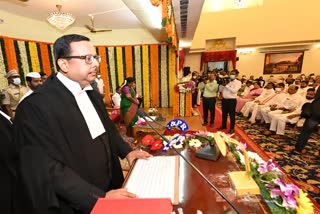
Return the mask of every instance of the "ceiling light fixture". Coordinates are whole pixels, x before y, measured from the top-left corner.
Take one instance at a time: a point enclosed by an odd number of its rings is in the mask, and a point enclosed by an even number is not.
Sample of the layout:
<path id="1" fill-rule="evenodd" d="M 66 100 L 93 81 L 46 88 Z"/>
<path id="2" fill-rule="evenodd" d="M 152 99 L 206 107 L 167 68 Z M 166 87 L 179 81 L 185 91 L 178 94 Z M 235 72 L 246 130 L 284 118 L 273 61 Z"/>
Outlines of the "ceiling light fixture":
<path id="1" fill-rule="evenodd" d="M 70 13 L 61 12 L 62 5 L 56 5 L 58 11 L 53 12 L 49 13 L 49 16 L 47 17 L 47 21 L 52 25 L 61 30 L 63 30 L 69 26 L 74 23 L 75 19 L 75 17 Z"/>

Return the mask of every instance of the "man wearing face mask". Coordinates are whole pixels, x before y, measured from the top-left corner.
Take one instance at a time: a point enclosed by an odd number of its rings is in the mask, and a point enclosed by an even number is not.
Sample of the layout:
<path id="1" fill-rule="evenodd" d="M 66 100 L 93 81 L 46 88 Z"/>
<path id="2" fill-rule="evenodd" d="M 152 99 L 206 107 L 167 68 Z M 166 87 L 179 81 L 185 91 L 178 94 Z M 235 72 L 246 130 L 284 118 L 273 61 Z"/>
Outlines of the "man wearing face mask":
<path id="1" fill-rule="evenodd" d="M 20 100 L 28 90 L 26 87 L 21 85 L 21 81 L 19 73 L 15 70 L 11 70 L 6 74 L 6 78 L 8 79 L 9 86 L 3 92 L 1 97 L 2 101 L 2 107 L 5 113 L 11 117 L 12 118 L 14 118 L 14 114 L 18 104 Z"/>
<path id="2" fill-rule="evenodd" d="M 234 70 L 230 72 L 230 82 L 226 84 L 220 85 L 219 89 L 221 93 L 222 99 L 222 124 L 220 128 L 218 129 L 226 129 L 227 118 L 229 113 L 230 119 L 230 128 L 229 132 L 230 134 L 234 133 L 235 119 L 235 112 L 237 101 L 237 94 L 241 87 L 241 81 L 237 80 L 236 77 L 236 70 Z"/>

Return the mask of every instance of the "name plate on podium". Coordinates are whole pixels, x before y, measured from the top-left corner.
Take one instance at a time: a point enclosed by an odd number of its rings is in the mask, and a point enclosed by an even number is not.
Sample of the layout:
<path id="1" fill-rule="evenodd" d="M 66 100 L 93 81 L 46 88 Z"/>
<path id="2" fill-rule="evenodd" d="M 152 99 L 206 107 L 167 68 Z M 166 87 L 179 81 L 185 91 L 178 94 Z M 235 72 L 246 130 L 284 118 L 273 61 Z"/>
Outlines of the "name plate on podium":
<path id="1" fill-rule="evenodd" d="M 90 214 L 152 214 L 170 214 L 173 209 L 170 199 L 156 198 L 151 199 L 141 198 L 116 199 L 112 199 L 100 198 L 95 205 Z"/>

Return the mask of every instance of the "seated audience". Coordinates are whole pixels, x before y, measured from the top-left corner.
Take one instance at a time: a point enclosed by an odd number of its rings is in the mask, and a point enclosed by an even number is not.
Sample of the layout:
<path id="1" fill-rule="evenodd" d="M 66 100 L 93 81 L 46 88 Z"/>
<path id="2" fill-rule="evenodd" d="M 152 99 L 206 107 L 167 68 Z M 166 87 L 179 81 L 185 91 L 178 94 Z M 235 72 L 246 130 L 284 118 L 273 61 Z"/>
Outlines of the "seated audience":
<path id="1" fill-rule="evenodd" d="M 262 120 L 261 122 L 263 122 L 261 113 L 261 110 L 266 108 L 269 109 L 271 104 L 280 102 L 284 97 L 286 93 L 284 88 L 284 84 L 283 83 L 279 83 L 276 88 L 276 92 L 262 100 L 258 101 L 260 102 L 255 103 L 252 105 L 251 116 L 249 120 L 252 124 L 256 122 L 256 120 Z"/>
<path id="2" fill-rule="evenodd" d="M 260 83 L 260 86 L 263 87 L 264 87 L 265 83 L 265 79 L 264 81 L 263 76 L 261 76 L 257 79 Z"/>
<path id="3" fill-rule="evenodd" d="M 236 112 L 240 112 L 240 111 L 245 104 L 245 103 L 254 99 L 260 95 L 262 93 L 263 89 L 263 88 L 260 87 L 260 82 L 254 82 L 254 88 L 252 88 L 246 96 L 242 96 L 237 98 Z"/>
<path id="4" fill-rule="evenodd" d="M 269 130 L 272 131 L 276 132 L 277 135 L 284 135 L 286 123 L 295 124 L 299 121 L 301 112 L 302 111 L 302 107 L 305 103 L 309 103 L 313 101 L 315 94 L 315 89 L 313 88 L 309 88 L 311 89 L 308 89 L 305 99 L 300 104 L 294 111 L 288 113 L 285 111 L 284 111 L 279 114 L 275 114 L 272 116 L 271 117 L 271 121 Z"/>
<path id="5" fill-rule="evenodd" d="M 249 94 L 250 90 L 254 88 L 253 83 L 252 81 L 248 80 L 249 81 L 245 81 L 245 83 L 243 83 L 241 88 L 240 89 L 238 93 L 239 96 L 245 96 Z"/>
<path id="6" fill-rule="evenodd" d="M 254 105 L 257 104 L 264 103 L 266 99 L 267 99 L 275 93 L 274 90 L 274 83 L 268 83 L 266 87 L 265 87 L 260 95 L 261 96 L 256 97 L 253 101 L 250 101 L 245 104 L 241 110 L 241 113 L 244 115 L 242 116 L 248 117 L 250 112 L 251 112 Z"/>
<path id="7" fill-rule="evenodd" d="M 305 97 L 307 93 L 307 90 L 311 87 L 309 87 L 307 82 L 306 80 L 302 80 L 300 84 L 300 86 L 297 92 L 300 96 Z"/>
<path id="8" fill-rule="evenodd" d="M 289 86 L 288 91 L 286 92 L 289 92 L 283 96 L 285 97 L 281 97 L 281 99 L 276 98 L 276 99 L 269 107 L 261 109 L 261 113 L 263 121 L 268 124 L 271 122 L 271 116 L 274 114 L 280 113 L 284 111 L 291 112 L 289 111 L 294 111 L 300 104 L 304 98 L 297 94 L 298 87 L 294 84 Z"/>
<path id="9" fill-rule="evenodd" d="M 289 74 L 287 78 L 285 80 L 286 84 L 290 85 L 294 83 L 294 79 L 292 74 Z"/>

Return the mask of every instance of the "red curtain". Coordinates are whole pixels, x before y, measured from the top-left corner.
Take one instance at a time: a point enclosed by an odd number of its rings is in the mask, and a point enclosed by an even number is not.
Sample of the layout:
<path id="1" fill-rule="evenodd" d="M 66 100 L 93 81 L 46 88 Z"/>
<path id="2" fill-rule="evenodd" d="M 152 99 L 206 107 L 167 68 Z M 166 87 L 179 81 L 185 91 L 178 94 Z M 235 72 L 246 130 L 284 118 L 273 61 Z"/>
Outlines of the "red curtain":
<path id="1" fill-rule="evenodd" d="M 201 58 L 201 68 L 202 70 L 203 63 L 211 62 L 212 61 L 232 61 L 233 69 L 237 68 L 236 67 L 236 57 L 237 51 L 235 50 L 231 50 L 229 51 L 223 51 L 207 52 L 203 52 Z"/>

